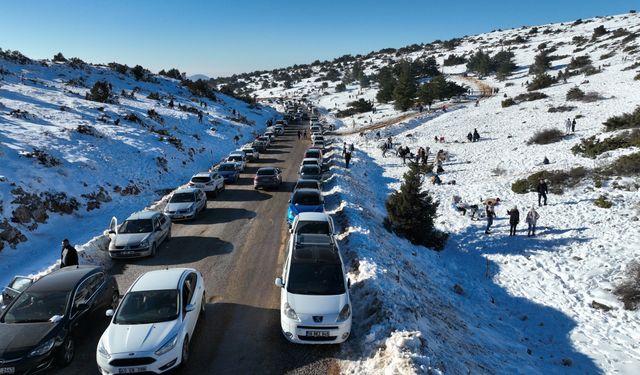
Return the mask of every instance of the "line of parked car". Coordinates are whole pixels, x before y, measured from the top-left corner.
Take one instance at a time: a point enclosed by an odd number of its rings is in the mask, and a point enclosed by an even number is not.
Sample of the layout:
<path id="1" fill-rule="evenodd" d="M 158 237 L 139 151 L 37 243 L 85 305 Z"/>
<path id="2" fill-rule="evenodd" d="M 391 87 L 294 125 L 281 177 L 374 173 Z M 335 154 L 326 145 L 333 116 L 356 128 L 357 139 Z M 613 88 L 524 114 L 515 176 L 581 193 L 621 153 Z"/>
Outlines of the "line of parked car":
<path id="1" fill-rule="evenodd" d="M 0 312 L 0 374 L 30 374 L 43 371 L 55 364 L 63 367 L 71 363 L 75 355 L 77 338 L 108 316 L 111 321 L 96 346 L 96 359 L 100 372 L 104 375 L 147 372 L 162 373 L 184 364 L 189 359 L 189 343 L 200 316 L 205 313 L 205 289 L 203 275 L 193 268 L 170 268 L 148 272 L 140 276 L 120 299 L 120 292 L 116 280 L 101 267 L 82 265 L 62 268 L 44 276 L 36 281 L 23 277 L 15 277 L 2 294 L 2 308 Z M 207 195 L 215 196 L 224 191 L 227 183 L 237 182 L 239 173 L 245 169 L 247 161 L 258 161 L 260 156 L 259 148 L 266 149 L 277 135 L 284 134 L 284 125 L 279 123 L 254 142 L 231 153 L 224 162 L 208 171 L 196 173 L 184 188 L 177 189 L 171 194 L 163 211 L 148 210 L 134 213 L 119 225 L 114 217 L 107 232 L 110 237 L 109 256 L 114 259 L 155 256 L 160 245 L 171 238 L 171 221 L 194 219 L 207 207 Z M 274 186 L 276 175 L 278 187 L 282 182 L 279 168 L 259 168 L 254 183 L 256 187 Z"/>
<path id="2" fill-rule="evenodd" d="M 323 154 L 324 146 L 323 128 L 317 116 L 312 116 L 310 122 L 310 130 L 313 139 L 312 147 L 307 150 L 301 163 L 299 173 L 300 177 L 295 186 L 288 204 L 286 219 L 290 229 L 290 233 L 282 275 L 275 280 L 275 284 L 281 291 L 281 329 L 285 337 L 293 343 L 310 344 L 332 344 L 345 342 L 350 335 L 352 319 L 351 304 L 349 293 L 350 282 L 347 277 L 339 246 L 335 238 L 336 231 L 333 219 L 324 211 L 324 200 L 321 190 L 323 178 Z"/>

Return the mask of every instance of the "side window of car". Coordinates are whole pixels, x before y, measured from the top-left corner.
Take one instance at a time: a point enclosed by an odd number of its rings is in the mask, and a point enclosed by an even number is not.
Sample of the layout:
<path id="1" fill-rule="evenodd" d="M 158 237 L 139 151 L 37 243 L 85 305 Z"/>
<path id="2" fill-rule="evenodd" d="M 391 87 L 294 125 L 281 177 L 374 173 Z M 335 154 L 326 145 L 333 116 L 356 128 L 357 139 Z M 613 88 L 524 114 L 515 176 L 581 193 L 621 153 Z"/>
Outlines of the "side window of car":
<path id="1" fill-rule="evenodd" d="M 80 305 L 88 303 L 89 299 L 91 296 L 91 290 L 88 279 L 81 283 L 81 284 L 76 290 L 74 297 L 73 304 L 73 308 L 75 312 Z"/>
<path id="2" fill-rule="evenodd" d="M 190 303 L 195 289 L 195 282 L 191 276 L 193 274 L 190 274 L 185 280 L 183 284 L 182 291 L 182 307 L 184 312 L 186 310 L 186 306 Z"/>
<path id="3" fill-rule="evenodd" d="M 163 225 L 165 224 L 167 220 L 165 216 L 163 215 L 161 216 L 160 217 L 160 224 Z"/>
<path id="4" fill-rule="evenodd" d="M 87 278 L 87 283 L 89 290 L 90 296 L 92 296 L 99 290 L 103 283 L 104 283 L 105 279 L 104 273 L 100 272 L 93 275 L 88 279 Z"/>

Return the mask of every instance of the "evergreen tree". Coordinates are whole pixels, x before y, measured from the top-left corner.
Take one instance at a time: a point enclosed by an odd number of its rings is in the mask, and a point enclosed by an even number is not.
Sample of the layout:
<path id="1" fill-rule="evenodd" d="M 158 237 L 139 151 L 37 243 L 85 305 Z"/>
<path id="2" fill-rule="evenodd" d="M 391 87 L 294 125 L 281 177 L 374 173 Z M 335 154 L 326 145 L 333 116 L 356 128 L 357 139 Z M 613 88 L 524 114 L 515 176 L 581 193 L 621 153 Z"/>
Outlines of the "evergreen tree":
<path id="1" fill-rule="evenodd" d="M 393 100 L 393 96 L 394 90 L 396 84 L 396 80 L 390 67 L 384 67 L 379 70 L 377 77 L 377 81 L 379 84 L 379 90 L 376 96 L 377 101 L 382 103 L 386 103 Z"/>
<path id="2" fill-rule="evenodd" d="M 365 75 L 363 66 L 362 62 L 359 60 L 354 63 L 354 64 L 351 71 L 351 80 L 354 81 L 361 81 Z"/>
<path id="3" fill-rule="evenodd" d="M 405 61 L 400 63 L 400 73 L 396 84 L 393 91 L 394 107 L 399 110 L 404 111 L 408 110 L 413 104 L 417 89 L 414 76 L 412 73 L 411 63 Z"/>
<path id="4" fill-rule="evenodd" d="M 492 67 L 496 70 L 496 75 L 499 80 L 503 80 L 507 78 L 517 67 L 513 60 L 515 56 L 513 52 L 505 51 L 501 51 L 492 57 Z"/>
<path id="5" fill-rule="evenodd" d="M 86 95 L 86 99 L 89 100 L 105 103 L 109 101 L 112 93 L 112 88 L 111 84 L 103 80 L 101 81 L 97 81 Z"/>
<path id="6" fill-rule="evenodd" d="M 535 56 L 533 65 L 531 65 L 529 70 L 529 74 L 534 74 L 539 75 L 546 72 L 551 66 L 551 60 L 549 56 L 548 50 L 543 50 Z"/>
<path id="7" fill-rule="evenodd" d="M 467 69 L 472 72 L 474 72 L 481 76 L 488 75 L 492 70 L 491 59 L 489 55 L 481 50 L 478 50 L 469 60 L 467 64 Z"/>
<path id="8" fill-rule="evenodd" d="M 55 55 L 54 56 L 52 61 L 55 62 L 67 62 L 67 60 L 61 52 L 59 52 Z"/>
<path id="9" fill-rule="evenodd" d="M 363 88 L 367 88 L 370 86 L 371 80 L 369 76 L 365 75 L 363 75 L 361 79 L 359 81 L 361 87 Z"/>
<path id="10" fill-rule="evenodd" d="M 135 80 L 139 81 L 143 79 L 145 75 L 145 70 L 142 66 L 138 65 L 135 66 L 135 67 L 131 69 L 131 72 Z"/>
<path id="11" fill-rule="evenodd" d="M 346 91 L 346 85 L 343 83 L 338 83 L 335 88 L 336 92 L 342 92 Z"/>
<path id="12" fill-rule="evenodd" d="M 417 163 L 411 163 L 407 172 L 403 176 L 404 180 L 399 191 L 391 194 L 385 203 L 387 214 L 385 221 L 385 226 L 401 237 L 405 237 L 414 244 L 433 248 L 437 250 L 443 250 L 447 235 L 436 230 L 434 226 L 434 221 L 437 216 L 437 210 L 439 203 L 432 198 L 427 192 L 422 192 L 423 172 Z"/>

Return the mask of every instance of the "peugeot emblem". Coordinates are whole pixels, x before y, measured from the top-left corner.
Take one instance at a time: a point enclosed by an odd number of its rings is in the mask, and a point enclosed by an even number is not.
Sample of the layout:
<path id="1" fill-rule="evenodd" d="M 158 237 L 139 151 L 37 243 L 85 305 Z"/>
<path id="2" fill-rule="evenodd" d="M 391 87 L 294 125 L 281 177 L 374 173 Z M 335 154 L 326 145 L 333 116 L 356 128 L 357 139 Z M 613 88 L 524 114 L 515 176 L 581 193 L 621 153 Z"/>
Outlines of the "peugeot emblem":
<path id="1" fill-rule="evenodd" d="M 133 356 L 136 354 L 134 353 L 129 353 L 129 356 Z"/>
<path id="2" fill-rule="evenodd" d="M 313 318 L 314 322 L 319 323 L 321 323 L 323 321 L 323 317 L 321 316 L 313 316 Z"/>

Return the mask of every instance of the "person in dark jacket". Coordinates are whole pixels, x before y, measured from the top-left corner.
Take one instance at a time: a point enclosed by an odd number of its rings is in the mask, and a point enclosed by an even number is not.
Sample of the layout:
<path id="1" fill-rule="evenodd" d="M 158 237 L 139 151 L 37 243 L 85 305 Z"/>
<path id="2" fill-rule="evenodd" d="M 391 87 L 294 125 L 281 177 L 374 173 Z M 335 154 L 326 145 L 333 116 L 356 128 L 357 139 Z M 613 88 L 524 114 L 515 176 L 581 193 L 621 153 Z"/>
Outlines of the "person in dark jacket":
<path id="1" fill-rule="evenodd" d="M 345 164 L 347 169 L 349 168 L 349 164 L 351 159 L 351 151 L 347 151 L 344 156 L 345 160 Z"/>
<path id="2" fill-rule="evenodd" d="M 70 244 L 68 239 L 64 239 L 62 242 L 61 256 L 61 260 L 60 269 L 68 266 L 78 265 L 78 257 L 76 249 L 72 246 Z"/>
<path id="3" fill-rule="evenodd" d="M 516 234 L 516 228 L 519 223 L 519 211 L 516 205 L 512 209 L 507 211 L 507 213 L 510 217 L 510 236 L 515 236 Z"/>
<path id="4" fill-rule="evenodd" d="M 495 205 L 490 202 L 486 205 L 485 211 L 486 209 L 487 224 L 485 232 L 485 234 L 489 234 L 490 233 L 490 229 L 493 223 L 494 217 L 496 216 L 494 206 Z"/>
<path id="5" fill-rule="evenodd" d="M 547 200 L 548 186 L 545 180 L 544 179 L 540 179 L 536 189 L 538 193 L 538 200 L 539 206 L 542 206 L 541 200 L 545 201 L 544 202 L 544 205 L 547 205 Z"/>
<path id="6" fill-rule="evenodd" d="M 478 129 L 474 129 L 473 136 L 473 142 L 477 142 L 479 140 L 480 136 L 478 131 L 476 130 Z"/>
<path id="7" fill-rule="evenodd" d="M 473 140 L 473 135 L 470 131 L 467 135 L 467 138 L 469 142 L 472 142 Z"/>

